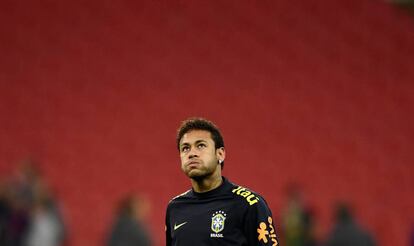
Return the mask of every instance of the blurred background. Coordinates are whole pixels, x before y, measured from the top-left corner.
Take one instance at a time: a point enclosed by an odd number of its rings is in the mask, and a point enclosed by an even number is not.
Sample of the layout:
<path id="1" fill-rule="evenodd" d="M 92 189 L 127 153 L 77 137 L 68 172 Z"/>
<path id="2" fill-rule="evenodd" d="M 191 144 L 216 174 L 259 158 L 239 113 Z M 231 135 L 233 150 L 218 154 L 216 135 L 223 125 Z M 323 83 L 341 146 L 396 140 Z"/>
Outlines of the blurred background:
<path id="1" fill-rule="evenodd" d="M 141 231 L 137 239 L 153 245 L 164 245 L 164 216 L 168 200 L 190 188 L 190 182 L 181 172 L 175 141 L 176 130 L 181 121 L 191 116 L 207 117 L 221 128 L 225 140 L 227 156 L 224 174 L 232 181 L 255 190 L 264 196 L 272 209 L 281 244 L 286 246 L 333 245 L 341 227 L 338 223 L 352 221 L 354 230 L 366 235 L 372 245 L 410 246 L 414 222 L 414 178 L 412 149 L 414 136 L 414 22 L 411 2 L 394 3 L 376 0 L 322 1 L 96 1 L 39 1 L 3 0 L 0 4 L 0 238 L 0 245 L 83 246 L 114 245 L 110 242 L 126 231 Z"/>

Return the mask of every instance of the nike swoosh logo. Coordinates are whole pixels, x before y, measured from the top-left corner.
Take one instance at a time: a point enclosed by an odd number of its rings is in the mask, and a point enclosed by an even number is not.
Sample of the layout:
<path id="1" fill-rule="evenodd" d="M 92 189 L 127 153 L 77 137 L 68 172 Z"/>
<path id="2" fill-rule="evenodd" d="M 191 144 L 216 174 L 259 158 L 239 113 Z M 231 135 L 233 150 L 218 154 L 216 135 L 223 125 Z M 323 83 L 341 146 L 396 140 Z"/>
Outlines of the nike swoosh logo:
<path id="1" fill-rule="evenodd" d="M 184 222 L 180 224 L 177 224 L 179 225 L 174 224 L 174 230 L 177 230 L 178 229 L 187 223 L 188 222 Z"/>

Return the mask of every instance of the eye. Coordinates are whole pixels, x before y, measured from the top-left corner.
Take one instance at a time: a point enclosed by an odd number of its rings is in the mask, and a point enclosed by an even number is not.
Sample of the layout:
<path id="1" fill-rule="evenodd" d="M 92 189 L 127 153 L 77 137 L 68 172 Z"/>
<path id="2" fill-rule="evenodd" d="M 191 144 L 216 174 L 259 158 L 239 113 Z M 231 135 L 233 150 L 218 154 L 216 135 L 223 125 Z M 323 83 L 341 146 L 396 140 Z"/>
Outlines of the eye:
<path id="1" fill-rule="evenodd" d="M 206 147 L 207 146 L 203 143 L 201 143 L 197 145 L 197 148 L 201 149 Z"/>
<path id="2" fill-rule="evenodd" d="M 181 148 L 181 152 L 188 152 L 190 148 L 188 147 L 190 146 L 184 146 Z"/>

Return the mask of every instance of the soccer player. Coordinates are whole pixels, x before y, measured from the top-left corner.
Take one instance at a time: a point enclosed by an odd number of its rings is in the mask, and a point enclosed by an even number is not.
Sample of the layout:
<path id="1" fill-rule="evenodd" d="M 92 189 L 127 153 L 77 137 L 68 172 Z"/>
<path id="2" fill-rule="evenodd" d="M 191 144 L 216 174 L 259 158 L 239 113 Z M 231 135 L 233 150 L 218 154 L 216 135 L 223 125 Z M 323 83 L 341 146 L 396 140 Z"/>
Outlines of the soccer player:
<path id="1" fill-rule="evenodd" d="M 190 179 L 193 188 L 169 201 L 166 213 L 166 245 L 171 246 L 238 245 L 236 246 L 270 245 L 275 246 L 279 244 L 276 234 L 271 212 L 265 200 L 255 192 L 231 182 L 221 174 L 226 154 L 223 139 L 219 130 L 212 122 L 199 118 L 192 118 L 183 122 L 177 133 L 177 145 L 181 160 L 181 169 Z"/>

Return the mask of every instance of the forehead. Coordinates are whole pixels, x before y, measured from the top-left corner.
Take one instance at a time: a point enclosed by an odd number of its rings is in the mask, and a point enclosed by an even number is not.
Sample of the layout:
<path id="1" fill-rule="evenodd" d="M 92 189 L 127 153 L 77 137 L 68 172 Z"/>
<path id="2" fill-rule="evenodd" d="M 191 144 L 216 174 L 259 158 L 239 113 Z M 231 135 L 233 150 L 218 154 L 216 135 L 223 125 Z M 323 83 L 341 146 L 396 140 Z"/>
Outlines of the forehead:
<path id="1" fill-rule="evenodd" d="M 187 143 L 192 143 L 200 140 L 209 141 L 213 141 L 212 137 L 210 132 L 205 130 L 192 130 L 183 135 L 183 136 L 181 139 L 180 144 Z"/>

